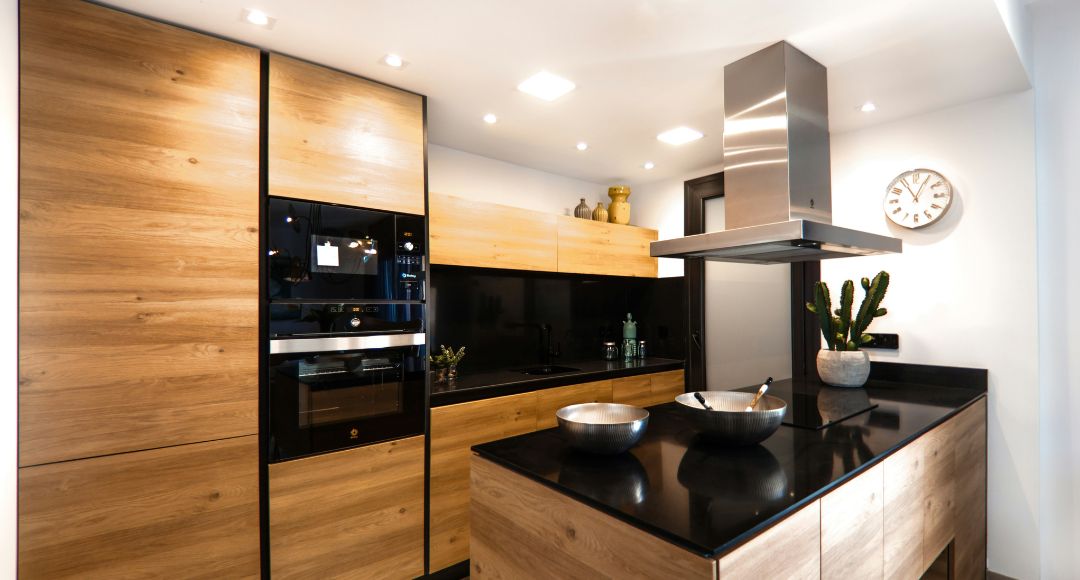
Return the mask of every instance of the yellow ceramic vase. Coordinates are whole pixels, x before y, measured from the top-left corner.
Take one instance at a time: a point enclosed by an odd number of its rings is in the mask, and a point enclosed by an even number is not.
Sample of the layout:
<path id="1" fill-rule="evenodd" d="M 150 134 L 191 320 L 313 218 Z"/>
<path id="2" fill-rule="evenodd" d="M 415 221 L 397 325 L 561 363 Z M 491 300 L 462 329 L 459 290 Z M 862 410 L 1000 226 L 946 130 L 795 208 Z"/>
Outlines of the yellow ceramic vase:
<path id="1" fill-rule="evenodd" d="M 630 223 L 630 205 L 627 200 L 631 192 L 629 186 L 616 186 L 608 188 L 608 196 L 613 200 L 608 208 L 609 220 L 612 223 L 626 225 Z"/>

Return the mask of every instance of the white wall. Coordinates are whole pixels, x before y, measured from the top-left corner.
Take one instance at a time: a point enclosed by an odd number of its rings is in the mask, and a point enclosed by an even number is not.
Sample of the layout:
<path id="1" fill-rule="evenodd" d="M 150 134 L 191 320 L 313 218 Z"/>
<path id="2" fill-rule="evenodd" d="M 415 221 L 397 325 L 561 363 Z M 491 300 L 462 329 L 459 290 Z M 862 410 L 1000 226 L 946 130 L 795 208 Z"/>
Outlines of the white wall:
<path id="1" fill-rule="evenodd" d="M 844 279 L 871 276 L 883 268 L 893 276 L 885 304 L 890 314 L 872 325 L 874 331 L 900 333 L 901 350 L 894 354 L 872 354 L 872 358 L 915 363 L 989 368 L 989 569 L 1017 578 L 1039 577 L 1039 467 L 1035 169 L 1033 93 L 1029 91 L 977 102 L 858 131 L 832 135 L 833 222 L 839 225 L 903 238 L 903 254 L 822 261 L 822 277 L 835 289 Z M 888 223 L 881 208 L 886 186 L 899 172 L 918 167 L 937 169 L 954 184 L 954 204 L 941 222 L 923 230 L 907 230 Z"/>
<path id="2" fill-rule="evenodd" d="M 0 203 L 5 207 L 2 231 L 0 263 L 8 273 L 4 277 L 9 283 L 0 286 L 0 302 L 9 312 L 0 328 L 0 368 L 4 369 L 2 384 L 8 385 L 0 390 L 0 577 L 14 577 L 16 568 L 17 452 L 17 355 L 14 346 L 17 342 L 17 328 L 13 318 L 16 312 L 17 290 L 12 281 L 17 279 L 17 243 L 18 206 L 17 199 L 18 101 L 18 1 L 4 0 L 0 4 L 0 132 Z"/>
<path id="3" fill-rule="evenodd" d="M 1080 415 L 1080 307 L 1075 303 L 1080 294 L 1080 231 L 1076 228 L 1080 215 L 1080 130 L 1080 58 L 1080 3 L 1066 0 L 1043 0 L 1032 5 L 1034 20 L 1034 71 L 1036 102 L 1036 145 L 1038 176 L 1038 252 L 1040 381 L 1041 504 L 1042 576 L 1049 579 L 1075 577 L 1080 571 L 1080 457 L 1080 428 L 1074 423 Z"/>
<path id="4" fill-rule="evenodd" d="M 598 201 L 611 202 L 607 195 L 607 185 L 592 183 L 497 160 L 438 145 L 431 144 L 428 151 L 428 174 L 430 191 L 499 204 L 570 216 L 583 196 L 593 209 Z M 647 223 L 640 223 L 632 212 L 632 223 L 649 227 Z"/>

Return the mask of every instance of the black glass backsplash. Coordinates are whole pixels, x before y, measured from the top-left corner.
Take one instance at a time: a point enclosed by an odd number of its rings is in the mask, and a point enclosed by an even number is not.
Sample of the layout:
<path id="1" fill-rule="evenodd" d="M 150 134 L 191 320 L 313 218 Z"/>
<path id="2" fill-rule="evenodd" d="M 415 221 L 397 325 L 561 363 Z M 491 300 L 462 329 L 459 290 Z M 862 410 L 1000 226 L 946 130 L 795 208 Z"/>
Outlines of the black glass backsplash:
<path id="1" fill-rule="evenodd" d="M 638 322 L 638 338 L 647 340 L 648 356 L 684 359 L 686 350 L 686 290 L 684 277 L 651 279 L 548 273 L 434 265 L 430 267 L 429 326 L 433 331 L 432 352 L 440 345 L 467 346 L 467 354 L 460 366 L 461 371 L 501 369 L 539 364 L 541 354 L 541 324 L 552 326 L 551 342 L 562 352 L 554 363 L 601 358 L 603 341 L 621 342 L 623 320 L 629 311 Z"/>

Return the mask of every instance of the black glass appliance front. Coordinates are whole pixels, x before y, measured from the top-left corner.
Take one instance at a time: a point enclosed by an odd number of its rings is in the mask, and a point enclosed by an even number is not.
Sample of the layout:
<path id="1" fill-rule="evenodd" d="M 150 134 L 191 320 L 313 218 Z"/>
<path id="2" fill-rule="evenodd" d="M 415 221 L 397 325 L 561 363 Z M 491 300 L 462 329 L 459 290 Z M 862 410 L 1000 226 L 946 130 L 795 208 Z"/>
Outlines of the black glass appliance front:
<path id="1" fill-rule="evenodd" d="M 269 333 L 271 339 L 277 338 L 311 336 L 326 336 L 342 334 L 362 335 L 366 334 L 421 333 L 425 332 L 424 317 L 424 305 L 416 303 L 325 303 L 303 302 L 277 302 L 269 304 Z"/>
<path id="2" fill-rule="evenodd" d="M 276 462 L 334 450 L 421 434 L 424 429 L 425 349 L 423 344 L 406 344 L 410 342 L 423 342 L 423 335 L 409 335 L 272 340 L 269 370 L 269 462 Z M 326 349 L 338 346 L 355 346 L 360 347 L 338 350 Z"/>
<path id="3" fill-rule="evenodd" d="M 425 228 L 422 216 L 270 197 L 268 211 L 268 296 L 270 300 L 369 300 L 423 301 L 424 297 L 425 258 L 424 253 Z"/>

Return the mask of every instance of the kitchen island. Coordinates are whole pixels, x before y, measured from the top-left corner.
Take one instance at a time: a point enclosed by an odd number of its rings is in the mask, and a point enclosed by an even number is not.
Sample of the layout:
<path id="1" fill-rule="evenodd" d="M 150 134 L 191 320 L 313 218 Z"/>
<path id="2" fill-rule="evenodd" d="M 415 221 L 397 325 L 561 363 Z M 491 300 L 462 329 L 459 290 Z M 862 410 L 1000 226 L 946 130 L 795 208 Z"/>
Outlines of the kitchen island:
<path id="1" fill-rule="evenodd" d="M 789 413 L 841 418 L 828 426 L 816 429 L 785 424 L 760 446 L 726 447 L 701 438 L 673 402 L 652 407 L 647 434 L 631 452 L 606 458 L 570 450 L 554 428 L 473 447 L 471 573 L 478 577 L 824 577 L 918 577 L 939 561 L 958 578 L 980 577 L 985 573 L 986 371 L 877 363 L 867 388 L 842 390 L 809 383 L 778 382 L 774 389 L 789 398 Z M 849 417 L 844 412 L 868 404 L 873 407 Z"/>

